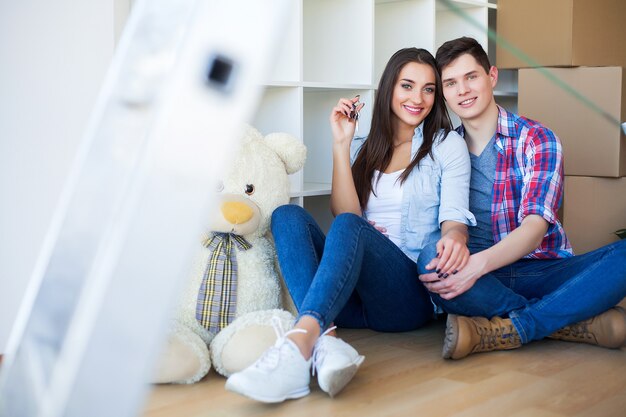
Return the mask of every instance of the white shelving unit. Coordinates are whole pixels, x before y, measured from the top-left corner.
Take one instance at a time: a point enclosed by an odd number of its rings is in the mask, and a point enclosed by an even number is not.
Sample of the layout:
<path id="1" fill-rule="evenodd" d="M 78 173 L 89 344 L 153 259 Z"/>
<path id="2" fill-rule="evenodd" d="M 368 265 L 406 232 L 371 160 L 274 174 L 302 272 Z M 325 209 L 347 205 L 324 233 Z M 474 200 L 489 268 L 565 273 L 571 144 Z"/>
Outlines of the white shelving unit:
<path id="1" fill-rule="evenodd" d="M 325 227 L 330 220 L 328 202 L 331 186 L 332 165 L 331 136 L 328 119 L 331 109 L 340 97 L 352 97 L 360 93 L 362 102 L 366 103 L 361 115 L 358 134 L 364 135 L 368 133 L 375 92 L 380 75 L 390 56 L 399 49 L 413 46 L 426 49 L 433 53 L 444 41 L 460 36 L 473 36 L 488 50 L 487 29 L 490 13 L 496 6 L 486 0 L 453 0 L 454 5 L 460 8 L 465 15 L 460 16 L 439 0 L 294 0 L 296 4 L 283 48 L 279 55 L 274 73 L 270 79 L 259 110 L 253 124 L 264 134 L 277 131 L 288 132 L 303 140 L 308 149 L 307 161 L 304 170 L 292 176 L 292 202 L 310 209 Z"/>

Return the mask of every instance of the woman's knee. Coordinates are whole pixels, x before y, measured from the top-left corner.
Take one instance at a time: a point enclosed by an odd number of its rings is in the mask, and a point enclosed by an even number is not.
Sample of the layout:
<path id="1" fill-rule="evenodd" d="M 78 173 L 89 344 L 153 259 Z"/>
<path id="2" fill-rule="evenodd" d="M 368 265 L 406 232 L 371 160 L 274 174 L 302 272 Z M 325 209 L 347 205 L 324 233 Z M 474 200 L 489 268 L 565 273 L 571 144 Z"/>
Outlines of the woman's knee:
<path id="1" fill-rule="evenodd" d="M 337 215 L 331 226 L 331 229 L 338 229 L 342 230 L 349 229 L 354 229 L 368 224 L 362 217 L 357 215 L 353 213 L 344 213 Z"/>
<path id="2" fill-rule="evenodd" d="M 276 230 L 283 227 L 292 228 L 295 224 L 302 223 L 306 223 L 310 217 L 306 210 L 299 206 L 294 204 L 286 204 L 275 209 L 271 217 L 271 231 L 275 234 Z"/>
<path id="3" fill-rule="evenodd" d="M 297 205 L 293 204 L 286 204 L 281 206 L 280 206 L 275 209 L 272 214 L 272 222 L 276 221 L 281 221 L 292 218 L 301 216 L 307 212 L 301 207 Z"/>
<path id="4" fill-rule="evenodd" d="M 434 270 L 427 270 L 426 267 L 430 262 L 433 259 L 437 257 L 437 253 L 436 242 L 428 244 L 421 250 L 417 260 L 418 273 L 422 274 L 434 272 Z"/>

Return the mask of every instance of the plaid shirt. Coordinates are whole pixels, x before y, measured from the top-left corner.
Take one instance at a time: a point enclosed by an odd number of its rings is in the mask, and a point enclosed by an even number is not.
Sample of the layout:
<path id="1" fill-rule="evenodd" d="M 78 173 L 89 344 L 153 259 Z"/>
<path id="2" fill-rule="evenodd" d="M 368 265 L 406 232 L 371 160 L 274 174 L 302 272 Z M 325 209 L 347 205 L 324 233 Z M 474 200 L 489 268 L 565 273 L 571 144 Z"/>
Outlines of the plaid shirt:
<path id="1" fill-rule="evenodd" d="M 494 241 L 497 243 L 518 227 L 526 216 L 534 214 L 542 217 L 550 224 L 541 244 L 536 250 L 525 256 L 525 258 L 544 259 L 565 258 L 573 255 L 572 248 L 558 219 L 556 213 L 561 203 L 563 188 L 563 164 L 561 143 L 557 136 L 549 129 L 537 122 L 509 112 L 498 105 L 499 112 L 498 123 L 494 145 L 498 153 L 491 205 L 491 213 Z M 456 130 L 464 137 L 464 130 L 462 125 Z"/>

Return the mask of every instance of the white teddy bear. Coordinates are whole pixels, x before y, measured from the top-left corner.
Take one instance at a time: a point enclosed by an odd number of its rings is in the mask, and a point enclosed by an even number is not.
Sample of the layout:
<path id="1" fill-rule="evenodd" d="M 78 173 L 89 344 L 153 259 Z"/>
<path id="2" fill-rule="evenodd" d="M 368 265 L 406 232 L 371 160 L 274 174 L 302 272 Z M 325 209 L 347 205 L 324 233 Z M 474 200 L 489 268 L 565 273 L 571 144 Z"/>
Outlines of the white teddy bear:
<path id="1" fill-rule="evenodd" d="M 221 374 L 227 376 L 246 367 L 257 359 L 276 340 L 271 321 L 278 319 L 284 329 L 293 325 L 293 315 L 282 309 L 281 285 L 277 271 L 274 247 L 268 238 L 271 216 L 274 209 L 289 202 L 289 175 L 303 168 L 306 156 L 306 147 L 294 137 L 283 133 L 274 133 L 264 137 L 254 128 L 247 126 L 239 151 L 219 187 L 219 210 L 211 216 L 210 232 L 206 235 L 188 288 L 183 297 L 172 326 L 167 344 L 159 362 L 153 383 L 192 383 L 198 381 L 208 373 L 212 365 Z"/>

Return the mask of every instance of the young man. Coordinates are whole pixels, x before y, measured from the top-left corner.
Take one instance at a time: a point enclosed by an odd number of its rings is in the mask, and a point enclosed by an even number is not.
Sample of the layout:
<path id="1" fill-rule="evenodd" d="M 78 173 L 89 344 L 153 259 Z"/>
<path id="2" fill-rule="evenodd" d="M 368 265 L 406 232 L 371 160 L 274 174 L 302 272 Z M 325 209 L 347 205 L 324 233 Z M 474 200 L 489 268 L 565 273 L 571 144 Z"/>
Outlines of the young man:
<path id="1" fill-rule="evenodd" d="M 437 52 L 436 60 L 442 76 L 444 95 L 449 106 L 463 121 L 458 131 L 465 138 L 471 157 L 470 209 L 476 217 L 478 225 L 470 229 L 469 248 L 472 255 L 464 268 L 451 275 L 440 273 L 436 258 L 437 248 L 431 247 L 420 256 L 420 279 L 431 293 L 433 300 L 449 314 L 443 352 L 443 358 L 458 359 L 477 352 L 518 348 L 523 344 L 546 337 L 618 348 L 626 343 L 626 311 L 616 306 L 626 295 L 626 241 L 617 242 L 576 258 L 556 214 L 562 197 L 563 165 L 561 144 L 553 132 L 539 123 L 506 111 L 495 103 L 493 93 L 498 77 L 498 70 L 490 65 L 485 50 L 473 39 L 464 37 L 444 43 Z"/>

